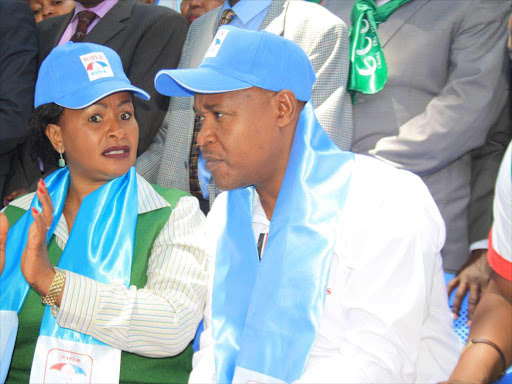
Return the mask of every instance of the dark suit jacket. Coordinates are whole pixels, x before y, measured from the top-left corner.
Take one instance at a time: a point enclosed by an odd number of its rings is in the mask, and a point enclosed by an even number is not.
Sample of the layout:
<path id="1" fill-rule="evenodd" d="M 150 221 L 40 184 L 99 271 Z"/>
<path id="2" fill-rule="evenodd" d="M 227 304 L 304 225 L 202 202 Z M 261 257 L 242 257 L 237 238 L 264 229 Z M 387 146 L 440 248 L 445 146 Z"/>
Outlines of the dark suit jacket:
<path id="1" fill-rule="evenodd" d="M 0 197 L 4 189 L 4 181 L 10 170 L 12 157 L 18 144 L 22 142 L 28 133 L 28 120 L 33 104 L 33 97 L 36 73 L 37 55 L 37 39 L 35 21 L 29 6 L 22 0 L 0 0 Z"/>
<path id="2" fill-rule="evenodd" d="M 178 13 L 168 8 L 150 5 L 142 4 L 135 0 L 121 0 L 103 17 L 85 37 L 84 42 L 90 42 L 105 45 L 115 50 L 121 58 L 125 72 L 132 83 L 148 92 L 152 96 L 149 102 L 134 97 L 135 116 L 139 124 L 140 132 L 138 151 L 139 155 L 146 150 L 161 125 L 169 104 L 169 98 L 157 93 L 153 84 L 155 75 L 160 69 L 177 67 L 188 28 L 186 20 Z M 40 57 L 40 63 L 58 43 L 73 15 L 73 12 L 68 14 L 48 19 L 38 24 L 38 30 Z"/>

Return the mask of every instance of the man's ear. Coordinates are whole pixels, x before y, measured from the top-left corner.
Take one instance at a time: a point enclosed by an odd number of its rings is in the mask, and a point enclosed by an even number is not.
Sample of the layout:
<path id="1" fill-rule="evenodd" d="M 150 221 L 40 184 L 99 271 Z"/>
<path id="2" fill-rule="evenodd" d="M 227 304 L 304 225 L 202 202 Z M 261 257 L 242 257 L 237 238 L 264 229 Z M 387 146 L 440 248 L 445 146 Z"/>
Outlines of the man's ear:
<path id="1" fill-rule="evenodd" d="M 299 113 L 298 110 L 299 106 L 296 98 L 293 92 L 285 89 L 279 92 L 274 95 L 274 99 L 277 104 L 277 115 L 278 123 L 279 127 L 285 127 L 291 124 L 295 120 Z"/>
<path id="2" fill-rule="evenodd" d="M 48 124 L 46 128 L 45 133 L 55 150 L 58 152 L 64 153 L 65 149 L 64 144 L 62 138 L 62 129 L 60 125 L 54 124 Z"/>

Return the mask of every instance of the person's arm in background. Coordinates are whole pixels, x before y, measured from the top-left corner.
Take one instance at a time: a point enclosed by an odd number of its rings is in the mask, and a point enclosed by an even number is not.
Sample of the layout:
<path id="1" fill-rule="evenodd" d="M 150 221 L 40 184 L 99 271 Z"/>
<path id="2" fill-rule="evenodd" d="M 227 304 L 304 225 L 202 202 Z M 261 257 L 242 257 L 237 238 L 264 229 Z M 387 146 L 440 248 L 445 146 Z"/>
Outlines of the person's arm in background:
<path id="1" fill-rule="evenodd" d="M 484 146 L 472 152 L 472 174 L 471 197 L 469 209 L 469 221 L 470 257 L 468 261 L 459 272 L 455 278 L 451 280 L 448 286 L 448 293 L 457 288 L 453 303 L 452 310 L 455 316 L 457 316 L 463 300 L 469 290 L 468 309 L 468 321 L 472 318 L 475 308 L 483 294 L 491 276 L 491 270 L 488 265 L 486 256 L 488 245 L 487 239 L 492 225 L 492 209 L 494 193 L 494 188 L 500 165 L 507 146 L 512 138 L 512 127 L 510 101 L 507 102 L 496 124 L 491 128 Z"/>
<path id="2" fill-rule="evenodd" d="M 21 0 L 12 0 L 8 1 L 0 1 L 0 176 L 8 174 L 10 165 L 9 153 L 17 147 L 24 139 L 28 133 L 28 120 L 33 107 L 33 99 L 36 76 L 38 49 L 36 26 L 33 14 L 27 3 Z M 3 191 L 3 182 L 0 182 L 0 197 Z"/>
<path id="3" fill-rule="evenodd" d="M 504 352 L 507 368 L 512 362 L 512 307 L 512 281 L 508 281 L 494 272 L 490 283 L 475 312 L 468 340 L 482 338 L 492 341 Z M 484 343 L 476 343 L 464 350 L 456 367 L 450 378 L 450 382 L 473 383 L 489 383 L 496 380 L 504 369 L 502 360 L 498 352 L 492 347 Z"/>
<path id="4" fill-rule="evenodd" d="M 489 236 L 489 249 L 487 258 L 491 267 L 494 271 L 490 284 L 475 312 L 468 340 L 483 339 L 495 344 L 497 348 L 482 342 L 470 344 L 462 353 L 459 362 L 450 378 L 451 382 L 471 382 L 486 383 L 496 379 L 512 362 L 512 298 L 512 160 L 512 141 L 508 147 L 499 171 L 493 208 L 494 222 L 492 230 Z M 498 349 L 502 351 L 504 357 L 500 356 Z"/>
<path id="5" fill-rule="evenodd" d="M 381 138 L 369 153 L 401 169 L 406 169 L 420 176 L 430 175 L 442 169 L 470 151 L 483 145 L 490 127 L 496 120 L 505 103 L 507 96 L 507 85 L 504 66 L 507 22 L 512 1 L 494 0 L 468 2 L 468 11 L 452 42 L 449 65 L 449 77 L 443 90 L 429 102 L 425 110 L 398 128 L 399 135 Z"/>

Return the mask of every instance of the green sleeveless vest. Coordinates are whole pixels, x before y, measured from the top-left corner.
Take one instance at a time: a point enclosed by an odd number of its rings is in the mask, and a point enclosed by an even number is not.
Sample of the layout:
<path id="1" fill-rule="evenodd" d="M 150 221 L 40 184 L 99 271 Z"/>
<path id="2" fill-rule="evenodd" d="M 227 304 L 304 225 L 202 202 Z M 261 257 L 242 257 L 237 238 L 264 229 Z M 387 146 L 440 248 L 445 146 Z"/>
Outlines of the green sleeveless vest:
<path id="1" fill-rule="evenodd" d="M 121 357 L 120 383 L 186 383 L 192 368 L 192 348 L 190 344 L 181 354 L 168 358 L 149 358 L 123 351 Z M 138 215 L 135 239 L 134 255 L 130 280 L 130 284 L 140 288 L 145 286 L 147 278 L 146 272 L 152 245 L 167 221 L 175 205 L 182 196 L 189 195 L 184 192 L 152 185 L 159 195 L 169 202 L 170 206 Z M 19 314 L 19 327 L 11 364 L 6 383 L 29 383 L 30 371 L 41 322 L 45 307 L 41 303 L 40 296 L 31 288 L 25 302 Z M 48 254 L 53 265 L 57 265 L 62 252 L 56 243 L 55 236 L 51 239 L 48 249 Z M 8 217 L 10 228 L 26 211 L 9 205 L 4 213 Z"/>

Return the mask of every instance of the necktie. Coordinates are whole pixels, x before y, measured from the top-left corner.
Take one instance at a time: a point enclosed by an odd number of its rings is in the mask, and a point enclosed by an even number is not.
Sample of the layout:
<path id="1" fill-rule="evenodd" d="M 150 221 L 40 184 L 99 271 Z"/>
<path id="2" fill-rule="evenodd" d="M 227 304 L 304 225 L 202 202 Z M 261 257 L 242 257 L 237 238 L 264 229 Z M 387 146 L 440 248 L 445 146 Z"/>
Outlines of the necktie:
<path id="1" fill-rule="evenodd" d="M 234 18 L 236 16 L 235 12 L 231 9 L 230 10 L 229 8 L 224 10 L 219 20 L 217 28 L 223 25 L 229 24 Z"/>
<path id="2" fill-rule="evenodd" d="M 189 185 L 191 194 L 199 198 L 203 198 L 198 177 L 198 160 L 200 151 L 197 142 L 197 137 L 200 130 L 200 125 L 197 118 L 195 118 L 194 125 L 192 143 L 190 154 L 189 171 Z M 223 25 L 229 24 L 233 20 L 236 15 L 232 9 L 225 9 L 222 14 L 220 18 L 218 23 L 217 28 Z"/>
<path id="3" fill-rule="evenodd" d="M 78 22 L 75 34 L 71 37 L 70 41 L 75 42 L 82 42 L 84 39 L 87 32 L 88 27 L 97 16 L 94 12 L 85 10 L 78 13 Z"/>

